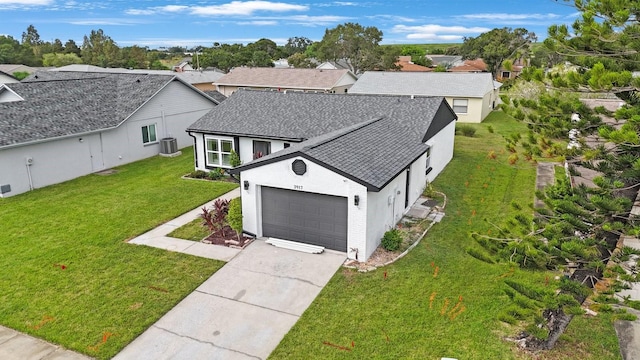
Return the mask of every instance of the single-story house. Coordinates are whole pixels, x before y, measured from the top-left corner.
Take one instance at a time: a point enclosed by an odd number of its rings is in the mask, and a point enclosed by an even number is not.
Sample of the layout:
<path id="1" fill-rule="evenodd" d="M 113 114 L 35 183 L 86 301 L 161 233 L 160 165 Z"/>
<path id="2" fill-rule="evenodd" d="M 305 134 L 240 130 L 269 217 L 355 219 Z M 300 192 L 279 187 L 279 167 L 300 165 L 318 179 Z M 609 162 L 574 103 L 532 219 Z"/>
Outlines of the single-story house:
<path id="1" fill-rule="evenodd" d="M 456 113 L 459 122 L 476 123 L 481 123 L 495 107 L 499 99 L 499 90 L 501 83 L 494 81 L 490 73 L 457 73 L 435 72 L 412 72 L 414 73 L 368 71 L 361 75 L 358 80 L 349 90 L 349 94 L 376 94 L 422 96 L 443 96 Z"/>
<path id="2" fill-rule="evenodd" d="M 399 56 L 397 61 L 395 65 L 400 67 L 399 71 L 410 72 L 430 72 L 434 70 L 431 68 L 413 63 L 410 56 Z"/>
<path id="3" fill-rule="evenodd" d="M 6 197 L 135 161 L 162 153 L 173 154 L 179 149 L 191 145 L 192 139 L 184 132 L 187 127 L 217 105 L 216 101 L 175 76 L 136 74 L 80 73 L 43 71 L 35 73 L 20 83 L 0 85 L 0 175 L 0 197 Z"/>
<path id="4" fill-rule="evenodd" d="M 215 81 L 218 91 L 224 95 L 229 96 L 237 90 L 243 88 L 257 90 L 288 91 L 334 93 L 345 93 L 356 82 L 357 78 L 350 70 L 338 69 L 333 70 L 319 69 L 293 68 L 262 68 L 239 67 L 233 69 L 229 73 Z"/>
<path id="5" fill-rule="evenodd" d="M 420 196 L 428 181 L 433 181 L 452 159 L 456 116 L 443 97 L 415 97 L 405 96 L 292 93 L 242 90 L 235 93 L 187 129 L 194 138 L 196 170 L 224 168 L 240 176 L 244 232 L 260 237 L 269 237 L 316 245 L 347 253 L 348 258 L 365 261 L 378 246 L 384 233 L 395 226 L 402 216 Z M 232 169 L 230 161 L 233 151 L 237 152 L 243 164 Z"/>

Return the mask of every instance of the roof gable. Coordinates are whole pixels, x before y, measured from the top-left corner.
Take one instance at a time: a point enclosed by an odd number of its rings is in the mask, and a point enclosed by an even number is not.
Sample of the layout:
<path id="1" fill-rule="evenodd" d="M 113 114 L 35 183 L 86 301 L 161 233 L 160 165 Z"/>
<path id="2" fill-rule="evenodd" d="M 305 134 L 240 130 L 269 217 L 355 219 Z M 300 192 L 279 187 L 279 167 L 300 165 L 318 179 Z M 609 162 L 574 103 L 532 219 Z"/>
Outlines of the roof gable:
<path id="1" fill-rule="evenodd" d="M 265 87 L 287 89 L 313 89 L 325 91 L 332 89 L 348 73 L 355 83 L 356 77 L 350 71 L 342 69 L 328 70 L 330 69 L 307 69 L 285 68 L 259 68 L 239 67 L 234 69 L 227 74 L 217 80 L 215 84 L 223 86 L 254 87 Z"/>
<path id="2" fill-rule="evenodd" d="M 393 72 L 376 72 L 370 71 L 364 73 L 348 91 L 353 94 L 384 94 L 407 95 L 462 97 L 482 98 L 486 94 L 494 89 L 493 79 L 491 73 L 457 73 L 435 72 L 415 72 L 411 73 Z"/>

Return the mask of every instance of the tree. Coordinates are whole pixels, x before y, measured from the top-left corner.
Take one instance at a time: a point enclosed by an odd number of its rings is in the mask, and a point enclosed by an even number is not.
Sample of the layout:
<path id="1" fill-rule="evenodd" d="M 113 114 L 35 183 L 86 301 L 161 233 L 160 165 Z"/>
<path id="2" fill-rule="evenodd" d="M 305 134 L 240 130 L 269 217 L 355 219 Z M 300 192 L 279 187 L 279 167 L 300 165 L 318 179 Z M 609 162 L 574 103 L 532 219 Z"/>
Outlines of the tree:
<path id="1" fill-rule="evenodd" d="M 414 45 L 407 45 L 402 47 L 400 55 L 407 56 L 411 56 L 411 61 L 415 64 L 425 66 L 431 66 L 431 60 L 426 58 L 426 51 L 424 48 Z"/>
<path id="2" fill-rule="evenodd" d="M 63 53 L 64 51 L 64 47 L 60 39 L 55 39 L 53 43 L 52 44 L 52 49 L 51 49 L 53 53 Z"/>
<path id="3" fill-rule="evenodd" d="M 226 72 L 237 65 L 235 57 L 233 53 L 227 50 L 220 48 L 216 48 L 209 50 L 205 50 L 200 58 L 200 62 L 202 67 L 214 67 Z"/>
<path id="4" fill-rule="evenodd" d="M 135 45 L 130 47 L 125 47 L 121 49 L 122 57 L 125 63 L 125 68 L 140 69 L 144 69 L 148 68 L 147 55 L 147 49 Z"/>
<path id="5" fill-rule="evenodd" d="M 317 49 L 320 60 L 325 61 L 330 61 L 345 60 L 352 72 L 358 74 L 364 71 L 376 69 L 380 65 L 381 53 L 382 51 L 379 44 L 382 38 L 382 32 L 375 27 L 364 27 L 356 23 L 347 23 L 336 26 L 338 27 L 326 30 L 324 36 Z"/>
<path id="6" fill-rule="evenodd" d="M 287 58 L 288 62 L 288 64 L 294 67 L 295 68 L 315 68 L 316 65 L 303 53 L 294 53 L 294 54 L 290 56 Z"/>
<path id="7" fill-rule="evenodd" d="M 638 19 L 640 12 L 640 3 L 633 1 L 606 1 L 580 0 L 571 2 L 581 14 L 572 26 L 571 32 L 566 25 L 552 25 L 548 31 L 549 36 L 545 43 L 549 48 L 566 57 L 573 63 L 581 65 L 592 64 L 600 62 L 606 65 L 610 70 L 634 70 L 638 68 L 640 45 L 640 39 L 637 35 L 640 31 L 640 23 Z"/>
<path id="8" fill-rule="evenodd" d="M 43 44 L 43 42 L 40 38 L 40 36 L 37 30 L 33 25 L 29 25 L 25 32 L 22 33 L 22 43 L 23 45 L 27 45 L 31 47 L 35 47 Z"/>
<path id="9" fill-rule="evenodd" d="M 267 54 L 270 59 L 280 59 L 282 54 L 276 43 L 268 39 L 263 38 L 253 43 L 248 44 L 246 48 L 250 51 L 253 52 L 261 51 Z M 253 54 L 252 57 L 253 59 Z"/>
<path id="10" fill-rule="evenodd" d="M 89 36 L 84 36 L 81 52 L 82 58 L 84 63 L 103 67 L 118 67 L 122 65 L 120 54 L 120 50 L 114 41 L 104 33 L 102 29 L 92 30 Z"/>
<path id="11" fill-rule="evenodd" d="M 68 65 L 73 64 L 81 64 L 83 60 L 75 54 L 71 53 L 72 54 L 52 53 L 47 53 L 43 55 L 43 66 L 52 67 L 59 67 Z"/>
<path id="12" fill-rule="evenodd" d="M 309 46 L 314 42 L 306 37 L 292 37 L 287 40 L 287 42 L 284 46 L 283 53 L 288 57 L 292 56 L 292 55 L 300 53 L 304 53 Z"/>
<path id="13" fill-rule="evenodd" d="M 506 60 L 516 60 L 520 58 L 529 56 L 530 46 L 537 38 L 534 33 L 529 33 L 525 28 L 517 28 L 514 30 L 506 28 L 495 29 L 482 34 L 477 37 L 465 37 L 463 43 L 460 47 L 460 53 L 464 59 L 471 59 L 482 58 L 487 65 L 488 71 L 496 77 L 502 63 Z"/>
<path id="14" fill-rule="evenodd" d="M 68 53 L 67 54 L 71 53 L 75 54 L 79 56 L 81 55 L 81 50 L 77 45 L 74 40 L 70 39 L 64 44 L 64 53 Z"/>

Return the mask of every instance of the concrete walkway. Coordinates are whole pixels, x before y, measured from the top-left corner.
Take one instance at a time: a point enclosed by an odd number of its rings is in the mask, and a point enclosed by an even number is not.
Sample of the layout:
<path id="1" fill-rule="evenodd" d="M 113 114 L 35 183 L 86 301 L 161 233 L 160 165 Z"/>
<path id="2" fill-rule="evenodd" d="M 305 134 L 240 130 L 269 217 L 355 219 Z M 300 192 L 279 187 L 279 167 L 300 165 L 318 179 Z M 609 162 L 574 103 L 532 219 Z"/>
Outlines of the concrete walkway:
<path id="1" fill-rule="evenodd" d="M 555 169 L 556 163 L 545 162 L 541 162 L 537 164 L 536 183 L 536 190 L 543 191 L 546 186 L 551 185 L 555 183 Z M 543 201 L 534 196 L 534 207 L 537 208 L 546 207 Z"/>
<path id="2" fill-rule="evenodd" d="M 241 250 L 222 246 L 214 246 L 195 241 L 179 239 L 165 236 L 176 229 L 198 218 L 201 213 L 203 207 L 210 208 L 215 200 L 220 199 L 224 199 L 229 200 L 240 196 L 240 188 L 235 189 L 176 218 L 160 226 L 129 241 L 130 244 L 145 245 L 160 248 L 167 250 L 228 262 L 238 254 Z"/>
<path id="3" fill-rule="evenodd" d="M 343 263 L 347 254 L 329 251 L 319 254 L 310 254 L 273 247 L 259 238 L 247 247 L 128 346 L 114 358 L 119 360 L 138 359 L 183 359 L 187 360 L 210 359 L 266 359 Z"/>
<path id="4" fill-rule="evenodd" d="M 0 326 L 0 359 L 33 360 L 87 360 L 92 358 L 69 350 L 66 350 L 61 347 L 30 336 L 5 327 Z"/>

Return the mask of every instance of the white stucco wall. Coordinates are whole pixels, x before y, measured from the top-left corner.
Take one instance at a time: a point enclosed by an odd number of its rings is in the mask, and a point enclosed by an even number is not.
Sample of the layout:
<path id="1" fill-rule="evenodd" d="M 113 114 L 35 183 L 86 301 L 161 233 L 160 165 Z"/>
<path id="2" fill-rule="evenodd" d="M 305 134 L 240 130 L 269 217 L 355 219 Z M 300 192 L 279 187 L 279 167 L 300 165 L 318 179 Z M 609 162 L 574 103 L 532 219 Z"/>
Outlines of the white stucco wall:
<path id="1" fill-rule="evenodd" d="M 439 173 L 441 173 L 453 157 L 455 133 L 455 121 L 453 121 L 430 139 L 426 143 L 431 146 L 431 151 L 430 166 L 432 167 L 432 171 L 426 176 L 426 181 L 433 182 Z"/>
<path id="2" fill-rule="evenodd" d="M 261 196 L 261 187 L 266 186 L 291 190 L 347 197 L 348 211 L 348 232 L 347 255 L 351 258 L 355 258 L 355 252 L 349 252 L 350 248 L 358 249 L 360 256 L 368 251 L 366 239 L 367 227 L 367 192 L 366 187 L 310 161 L 303 158 L 291 158 L 241 172 L 241 185 L 247 180 L 250 184 L 248 190 L 241 189 L 243 216 L 243 224 L 244 230 L 262 237 L 261 215 L 262 211 Z M 301 176 L 295 174 L 291 169 L 291 163 L 297 159 L 302 159 L 307 165 L 307 172 Z M 360 204 L 356 207 L 353 200 L 355 195 L 360 196 Z"/>

